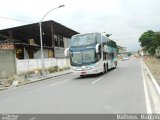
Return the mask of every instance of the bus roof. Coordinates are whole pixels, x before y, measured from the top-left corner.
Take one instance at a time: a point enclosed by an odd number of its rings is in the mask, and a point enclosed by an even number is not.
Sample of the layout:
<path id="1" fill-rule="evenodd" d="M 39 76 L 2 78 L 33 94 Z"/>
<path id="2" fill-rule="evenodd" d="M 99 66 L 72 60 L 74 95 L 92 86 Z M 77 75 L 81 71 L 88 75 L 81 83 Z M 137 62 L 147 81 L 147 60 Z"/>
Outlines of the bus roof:
<path id="1" fill-rule="evenodd" d="M 103 33 L 95 32 L 91 32 L 93 33 L 88 33 L 76 34 L 71 37 L 76 36 L 82 35 L 95 34 L 101 34 Z"/>
<path id="2" fill-rule="evenodd" d="M 99 34 L 108 38 L 108 37 L 103 34 L 104 33 L 96 32 L 91 32 L 93 33 L 89 33 L 77 34 L 76 34 L 71 37 L 84 35 L 95 34 Z M 116 47 L 116 42 L 110 39 L 109 38 L 108 44 L 109 46 Z"/>

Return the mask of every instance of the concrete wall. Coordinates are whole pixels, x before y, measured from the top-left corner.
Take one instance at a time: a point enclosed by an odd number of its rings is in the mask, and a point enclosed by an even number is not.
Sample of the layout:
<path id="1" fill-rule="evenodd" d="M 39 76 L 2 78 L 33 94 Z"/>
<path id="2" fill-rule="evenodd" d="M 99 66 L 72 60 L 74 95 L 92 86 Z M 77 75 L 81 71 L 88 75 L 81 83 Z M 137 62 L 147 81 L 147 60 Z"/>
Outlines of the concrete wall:
<path id="1" fill-rule="evenodd" d="M 21 73 L 35 70 L 41 68 L 41 59 L 32 59 L 18 60 L 17 58 L 17 74 L 21 74 Z M 44 59 L 44 67 L 47 68 L 55 66 L 58 66 L 60 68 L 69 67 L 70 65 L 70 60 L 68 59 L 62 59 L 48 58 L 49 59 Z"/>
<path id="2" fill-rule="evenodd" d="M 26 50 L 24 48 L 24 58 L 26 59 L 20 60 L 18 59 L 16 60 L 17 74 L 25 73 L 29 71 L 32 71 L 37 69 L 41 69 L 42 64 L 41 59 L 41 50 L 38 50 L 34 55 L 34 59 L 28 59 L 28 54 Z M 58 66 L 60 68 L 69 67 L 70 65 L 70 60 L 64 56 L 64 48 L 59 47 L 55 47 L 54 50 L 55 58 L 48 58 L 48 51 L 47 49 L 43 49 L 44 59 L 44 67 L 47 68 L 55 66 Z"/>
<path id="3" fill-rule="evenodd" d="M 69 45 L 69 40 L 71 39 L 67 38 L 64 37 L 63 40 L 64 38 L 63 42 L 64 40 L 64 48 L 67 48 Z"/>
<path id="4" fill-rule="evenodd" d="M 28 59 L 29 57 L 29 56 L 25 48 L 24 49 L 24 59 Z"/>
<path id="5" fill-rule="evenodd" d="M 54 47 L 54 50 L 55 58 L 65 58 L 64 52 L 65 48 L 58 47 Z"/>
<path id="6" fill-rule="evenodd" d="M 40 59 L 41 57 L 41 50 L 38 50 L 34 55 L 34 59 Z M 43 56 L 44 58 L 48 58 L 48 50 L 44 49 L 43 50 Z"/>
<path id="7" fill-rule="evenodd" d="M 16 74 L 16 68 L 15 65 L 16 67 L 15 58 L 15 54 L 14 50 L 2 50 L 1 48 L 0 53 L 0 78 L 6 78 L 15 74 Z"/>

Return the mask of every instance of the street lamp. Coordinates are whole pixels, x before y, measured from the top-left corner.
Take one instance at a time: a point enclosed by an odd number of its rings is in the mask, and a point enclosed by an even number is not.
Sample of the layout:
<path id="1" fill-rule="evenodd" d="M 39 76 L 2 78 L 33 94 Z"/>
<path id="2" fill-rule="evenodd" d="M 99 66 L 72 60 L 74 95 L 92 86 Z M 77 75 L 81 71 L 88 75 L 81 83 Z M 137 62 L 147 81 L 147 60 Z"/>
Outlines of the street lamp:
<path id="1" fill-rule="evenodd" d="M 61 5 L 57 7 L 52 9 L 45 14 L 42 18 L 39 23 L 40 31 L 40 37 L 41 51 L 41 57 L 42 71 L 42 72 L 43 77 L 45 72 L 44 69 L 44 62 L 43 49 L 43 42 L 42 38 L 43 40 L 42 35 L 42 25 L 41 25 L 44 18 L 52 11 L 59 8 L 64 7 L 64 5 Z"/>

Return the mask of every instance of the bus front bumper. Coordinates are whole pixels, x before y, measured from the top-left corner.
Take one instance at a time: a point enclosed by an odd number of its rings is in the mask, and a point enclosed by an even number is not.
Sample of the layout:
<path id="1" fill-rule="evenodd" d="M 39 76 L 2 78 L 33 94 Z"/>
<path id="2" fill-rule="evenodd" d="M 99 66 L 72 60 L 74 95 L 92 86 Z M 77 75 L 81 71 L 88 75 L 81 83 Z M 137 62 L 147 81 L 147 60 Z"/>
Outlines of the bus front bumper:
<path id="1" fill-rule="evenodd" d="M 92 68 L 94 69 L 86 70 L 76 70 L 72 69 L 71 71 L 73 75 L 84 75 L 97 74 L 102 72 L 103 71 L 99 68 Z"/>

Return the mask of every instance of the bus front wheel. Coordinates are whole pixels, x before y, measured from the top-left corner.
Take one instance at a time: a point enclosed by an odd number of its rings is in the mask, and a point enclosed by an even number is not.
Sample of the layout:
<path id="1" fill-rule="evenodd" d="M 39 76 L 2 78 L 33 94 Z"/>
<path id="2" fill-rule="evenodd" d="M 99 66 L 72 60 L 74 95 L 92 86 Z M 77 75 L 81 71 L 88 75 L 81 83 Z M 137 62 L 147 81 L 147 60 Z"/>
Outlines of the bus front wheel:
<path id="1" fill-rule="evenodd" d="M 80 75 L 80 77 L 84 77 L 86 75 Z"/>
<path id="2" fill-rule="evenodd" d="M 106 65 L 104 63 L 103 70 L 103 74 L 105 74 L 107 72 L 106 67 Z"/>

